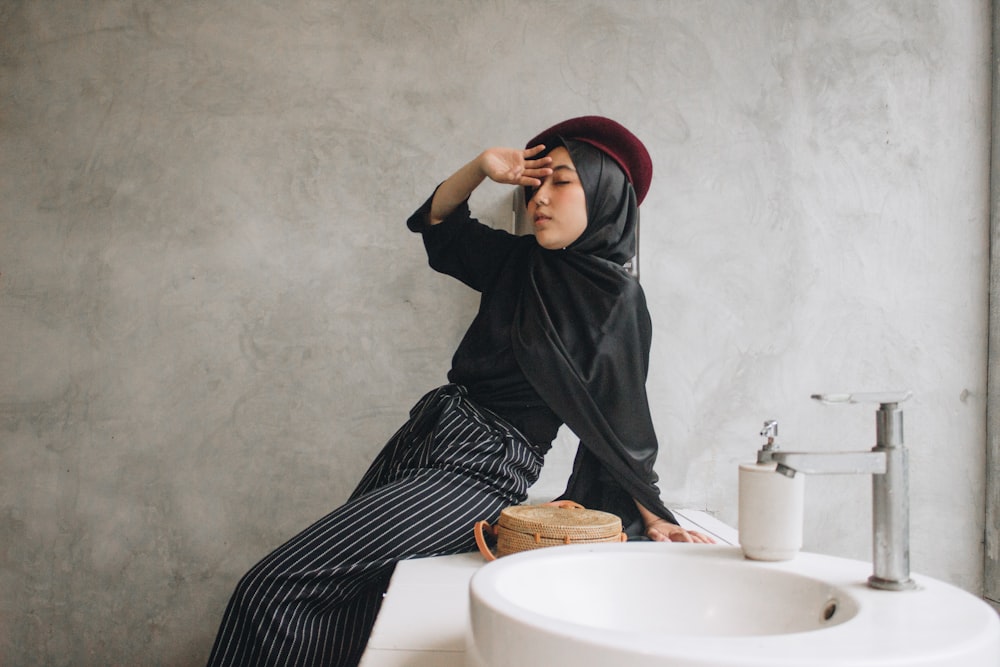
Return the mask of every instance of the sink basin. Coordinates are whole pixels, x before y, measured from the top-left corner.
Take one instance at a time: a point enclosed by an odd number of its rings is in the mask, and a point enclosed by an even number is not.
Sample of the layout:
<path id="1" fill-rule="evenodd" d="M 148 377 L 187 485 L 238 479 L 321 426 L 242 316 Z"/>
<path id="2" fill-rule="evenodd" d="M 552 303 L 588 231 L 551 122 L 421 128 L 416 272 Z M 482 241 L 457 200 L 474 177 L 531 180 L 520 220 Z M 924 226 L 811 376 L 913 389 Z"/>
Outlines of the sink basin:
<path id="1" fill-rule="evenodd" d="M 850 592 L 817 579 L 780 571 L 747 567 L 739 560 L 700 557 L 704 552 L 689 549 L 666 555 L 663 549 L 629 549 L 623 552 L 587 551 L 570 555 L 552 553 L 516 563 L 507 560 L 508 567 L 495 570 L 474 585 L 492 587 L 511 612 L 520 609 L 534 617 L 564 622 L 595 630 L 609 630 L 625 634 L 640 633 L 708 637 L 776 635 L 816 630 L 846 621 L 857 614 L 857 604 Z"/>
<path id="2" fill-rule="evenodd" d="M 902 592 L 877 591 L 866 586 L 871 563 L 805 553 L 790 562 L 768 563 L 744 560 L 738 547 L 657 543 L 568 545 L 525 552 L 499 559 L 478 570 L 470 582 L 470 633 L 466 660 L 475 667 L 627 666 L 842 666 L 857 665 L 997 667 L 1000 662 L 1000 618 L 987 604 L 958 588 L 914 574 L 918 590 Z"/>

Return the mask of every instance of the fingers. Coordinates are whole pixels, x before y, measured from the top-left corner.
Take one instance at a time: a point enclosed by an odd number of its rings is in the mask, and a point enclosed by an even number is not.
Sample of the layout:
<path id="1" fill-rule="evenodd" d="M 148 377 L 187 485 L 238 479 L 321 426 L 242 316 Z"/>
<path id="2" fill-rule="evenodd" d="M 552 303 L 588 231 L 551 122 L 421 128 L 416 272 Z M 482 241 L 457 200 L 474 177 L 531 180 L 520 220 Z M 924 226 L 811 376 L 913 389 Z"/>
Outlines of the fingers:
<path id="1" fill-rule="evenodd" d="M 524 158 L 527 159 L 532 157 L 542 152 L 545 148 L 544 144 L 538 144 L 538 145 L 528 148 L 524 150 Z"/>
<path id="2" fill-rule="evenodd" d="M 543 179 L 552 173 L 552 169 L 547 166 L 552 162 L 552 158 L 547 157 L 531 159 L 545 148 L 543 144 L 527 149 L 519 149 L 499 147 L 489 148 L 478 157 L 483 175 L 498 183 L 505 184 L 536 187 L 540 186 Z"/>
<path id="3" fill-rule="evenodd" d="M 518 185 L 538 188 L 542 184 L 542 180 L 538 177 L 542 177 L 548 176 L 551 172 L 551 170 L 544 170 L 549 173 L 539 173 L 537 177 L 528 175 L 526 171 L 516 183 Z"/>
<path id="4" fill-rule="evenodd" d="M 531 174 L 533 176 L 546 176 L 552 173 L 551 169 L 545 168 L 553 161 L 549 155 L 536 160 L 530 159 L 546 149 L 544 145 L 540 144 L 523 151 L 523 158 L 526 171 L 539 172 Z"/>
<path id="5" fill-rule="evenodd" d="M 535 168 L 529 168 L 527 166 L 519 174 L 516 184 L 523 186 L 536 187 L 540 187 L 544 178 L 552 174 L 553 170 L 547 167 Z M 550 160 L 550 158 L 545 158 L 545 160 Z"/>
<path id="6" fill-rule="evenodd" d="M 676 526 L 666 530 L 655 528 L 650 528 L 647 532 L 647 537 L 654 541 L 663 542 L 694 542 L 693 538 L 689 535 L 687 531 L 682 528 Z"/>
<path id="7" fill-rule="evenodd" d="M 516 184 L 523 174 L 528 165 L 526 164 L 523 151 L 517 149 L 501 147 L 494 147 L 485 150 L 474 160 L 482 176 L 500 183 Z"/>
<path id="8" fill-rule="evenodd" d="M 709 544 L 713 544 L 715 543 L 714 539 L 708 536 L 702 534 L 695 531 L 690 531 L 691 536 L 696 543 Z"/>
<path id="9" fill-rule="evenodd" d="M 671 531 L 669 537 L 672 542 L 692 543 L 696 541 L 689 531 L 682 529 Z"/>
<path id="10" fill-rule="evenodd" d="M 657 528 L 653 528 L 648 531 L 647 536 L 652 540 L 661 542 L 665 541 L 685 543 L 712 544 L 716 543 L 714 539 L 697 531 L 689 530 L 677 527 L 665 532 Z"/>
<path id="11" fill-rule="evenodd" d="M 687 531 L 692 538 L 694 542 L 698 543 L 707 544 L 714 544 L 715 540 L 711 537 L 696 531 Z"/>
<path id="12" fill-rule="evenodd" d="M 534 160 L 524 163 L 524 171 L 523 175 L 537 180 L 543 178 L 552 174 L 552 170 L 548 166 L 552 161 L 551 157 L 546 157 L 539 160 Z"/>

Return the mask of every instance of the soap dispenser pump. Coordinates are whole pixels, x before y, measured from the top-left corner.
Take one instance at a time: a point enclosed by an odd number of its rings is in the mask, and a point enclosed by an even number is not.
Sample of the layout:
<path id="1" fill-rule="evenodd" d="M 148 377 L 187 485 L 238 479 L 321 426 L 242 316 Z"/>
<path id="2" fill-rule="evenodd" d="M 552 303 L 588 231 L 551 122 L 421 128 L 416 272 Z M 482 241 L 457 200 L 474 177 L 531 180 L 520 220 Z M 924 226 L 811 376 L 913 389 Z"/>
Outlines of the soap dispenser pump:
<path id="1" fill-rule="evenodd" d="M 745 557 L 753 560 L 774 561 L 793 559 L 802 546 L 803 511 L 804 505 L 804 475 L 797 475 L 791 478 L 776 472 L 777 465 L 772 459 L 772 452 L 777 449 L 778 424 L 777 420 L 766 420 L 760 434 L 766 441 L 757 453 L 757 462 L 741 464 L 739 468 L 739 496 L 738 523 L 739 541 Z"/>
<path id="2" fill-rule="evenodd" d="M 762 437 L 766 438 L 766 442 L 757 453 L 757 463 L 759 464 L 772 462 L 771 454 L 777 448 L 776 441 L 778 434 L 778 422 L 775 420 L 766 420 L 760 433 Z"/>

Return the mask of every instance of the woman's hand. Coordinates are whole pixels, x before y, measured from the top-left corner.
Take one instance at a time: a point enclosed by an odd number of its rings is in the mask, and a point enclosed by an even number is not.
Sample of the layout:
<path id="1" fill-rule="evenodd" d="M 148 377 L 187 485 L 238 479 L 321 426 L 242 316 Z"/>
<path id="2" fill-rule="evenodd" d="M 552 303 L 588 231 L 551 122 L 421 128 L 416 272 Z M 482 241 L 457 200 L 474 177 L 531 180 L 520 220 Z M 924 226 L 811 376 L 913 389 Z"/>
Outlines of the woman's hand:
<path id="1" fill-rule="evenodd" d="M 694 543 L 713 544 L 716 542 L 712 538 L 699 532 L 685 529 L 664 519 L 657 518 L 654 522 L 646 524 L 646 536 L 653 541 L 665 541 Z"/>
<path id="2" fill-rule="evenodd" d="M 714 544 L 714 539 L 699 532 L 685 529 L 679 526 L 653 514 L 636 500 L 635 502 L 646 528 L 646 536 L 653 541 L 661 541 Z"/>
<path id="3" fill-rule="evenodd" d="M 528 149 L 518 149 L 498 147 L 488 149 L 479 156 L 479 165 L 482 172 L 485 176 L 498 183 L 521 186 L 540 186 L 542 178 L 552 174 L 552 169 L 547 166 L 551 163 L 552 157 L 533 159 L 535 155 L 543 151 L 545 147 L 541 144 Z"/>
<path id="4" fill-rule="evenodd" d="M 496 147 L 488 149 L 462 167 L 439 186 L 434 195 L 429 216 L 429 224 L 434 225 L 438 224 L 455 210 L 487 177 L 498 183 L 522 186 L 540 186 L 542 178 L 552 174 L 552 169 L 547 166 L 553 160 L 549 157 L 533 159 L 535 155 L 544 150 L 543 144 L 527 149 L 520 149 Z"/>

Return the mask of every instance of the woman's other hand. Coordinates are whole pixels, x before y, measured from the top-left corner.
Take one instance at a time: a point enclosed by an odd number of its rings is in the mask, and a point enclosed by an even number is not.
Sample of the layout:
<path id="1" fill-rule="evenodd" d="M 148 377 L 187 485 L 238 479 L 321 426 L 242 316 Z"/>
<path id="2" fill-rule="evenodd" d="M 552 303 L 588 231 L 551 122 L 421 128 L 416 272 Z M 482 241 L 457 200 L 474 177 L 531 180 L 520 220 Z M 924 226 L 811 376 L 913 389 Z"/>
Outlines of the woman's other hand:
<path id="1" fill-rule="evenodd" d="M 711 544 L 715 543 L 714 539 L 699 532 L 685 529 L 667 520 L 653 514 L 636 500 L 635 502 L 646 528 L 646 536 L 652 541 L 664 541 Z"/>
<path id="2" fill-rule="evenodd" d="M 664 519 L 659 519 L 646 525 L 646 536 L 653 541 L 661 541 L 714 544 L 715 540 L 710 537 L 699 532 L 683 528 Z"/>

